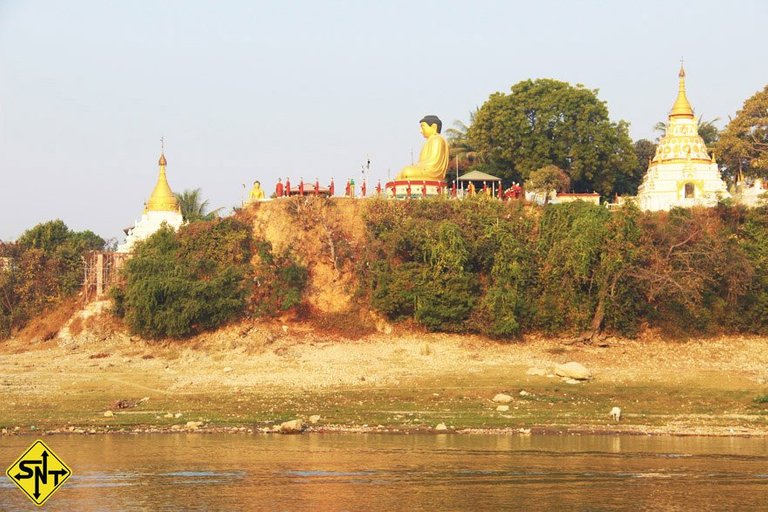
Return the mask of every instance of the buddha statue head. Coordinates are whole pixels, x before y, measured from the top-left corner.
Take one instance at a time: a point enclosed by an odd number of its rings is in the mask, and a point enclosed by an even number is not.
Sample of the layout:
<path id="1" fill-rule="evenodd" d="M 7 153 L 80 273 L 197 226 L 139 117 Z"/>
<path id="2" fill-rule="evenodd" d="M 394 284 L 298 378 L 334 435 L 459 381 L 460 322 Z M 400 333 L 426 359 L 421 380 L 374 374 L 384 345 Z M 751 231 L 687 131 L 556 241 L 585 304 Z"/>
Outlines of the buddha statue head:
<path id="1" fill-rule="evenodd" d="M 438 117 L 434 115 L 425 115 L 420 121 L 421 130 L 424 137 L 428 138 L 433 135 L 441 133 L 442 123 Z"/>

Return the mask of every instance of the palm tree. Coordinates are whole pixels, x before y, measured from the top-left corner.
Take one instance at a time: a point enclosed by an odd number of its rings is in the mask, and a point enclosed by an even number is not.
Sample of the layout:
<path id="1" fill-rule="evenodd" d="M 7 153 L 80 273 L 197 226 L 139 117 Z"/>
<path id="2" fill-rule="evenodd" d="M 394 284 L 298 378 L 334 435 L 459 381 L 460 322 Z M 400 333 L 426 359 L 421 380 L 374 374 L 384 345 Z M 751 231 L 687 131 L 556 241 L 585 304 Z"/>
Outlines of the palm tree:
<path id="1" fill-rule="evenodd" d="M 201 195 L 201 188 L 191 190 L 186 190 L 179 194 L 175 194 L 180 206 L 182 215 L 185 221 L 190 222 L 205 221 L 209 221 L 219 217 L 219 213 L 223 208 L 218 208 L 209 212 L 208 210 L 208 200 L 202 200 Z"/>
<path id="2" fill-rule="evenodd" d="M 463 121 L 457 120 L 453 122 L 453 127 L 446 130 L 446 137 L 450 146 L 449 152 L 450 156 L 454 161 L 454 165 L 458 166 L 460 161 L 465 161 L 470 165 L 476 162 L 482 164 L 485 160 L 485 155 L 477 150 L 470 141 L 468 134 L 469 128 Z M 470 113 L 470 126 L 474 119 L 475 113 Z"/>

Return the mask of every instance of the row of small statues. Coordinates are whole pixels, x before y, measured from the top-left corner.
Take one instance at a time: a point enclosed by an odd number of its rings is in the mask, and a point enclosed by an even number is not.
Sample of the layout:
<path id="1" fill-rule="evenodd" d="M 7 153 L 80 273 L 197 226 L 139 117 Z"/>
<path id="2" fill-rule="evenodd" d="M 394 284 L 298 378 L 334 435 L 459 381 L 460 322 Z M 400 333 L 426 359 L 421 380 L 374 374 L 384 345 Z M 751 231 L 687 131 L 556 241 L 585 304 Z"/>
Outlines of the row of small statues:
<path id="1" fill-rule="evenodd" d="M 293 195 L 304 196 L 312 195 L 317 196 L 332 197 L 335 192 L 335 185 L 332 177 L 328 187 L 321 187 L 317 177 L 311 188 L 301 179 L 297 188 L 292 189 L 289 177 L 284 184 L 279 177 L 272 198 L 289 197 Z M 423 180 L 408 180 L 405 189 L 405 197 L 421 196 L 427 197 L 427 183 Z M 519 199 L 524 191 L 521 185 L 514 183 L 506 189 L 500 186 L 495 190 L 499 199 Z M 249 195 L 249 202 L 265 200 L 265 193 L 259 181 L 255 181 Z M 444 182 L 440 181 L 436 186 L 437 195 L 441 195 L 445 192 L 449 191 L 451 197 L 456 198 L 458 194 L 457 185 L 455 181 L 451 187 L 446 186 L 444 191 Z M 356 197 L 354 179 L 349 178 L 346 183 L 344 197 Z M 489 197 L 495 195 L 492 188 L 484 180 L 480 193 Z M 469 182 L 464 195 L 472 197 L 479 194 L 473 182 Z M 381 197 L 385 192 L 379 179 L 375 188 L 375 197 Z M 361 197 L 367 197 L 367 184 L 364 179 L 361 186 Z M 393 197 L 397 197 L 397 187 L 393 184 L 387 192 Z"/>
<path id="2" fill-rule="evenodd" d="M 279 177 L 272 198 L 289 197 L 293 195 L 303 196 L 307 196 L 311 195 L 318 196 L 330 197 L 335 195 L 335 184 L 332 177 L 328 187 L 321 187 L 318 178 L 311 186 L 302 179 L 300 179 L 298 187 L 292 189 L 290 179 L 287 177 L 284 183 Z M 249 202 L 264 200 L 266 196 L 259 181 L 255 181 L 249 195 Z M 355 180 L 351 178 L 347 180 L 345 188 L 345 196 L 350 197 L 355 197 Z M 381 195 L 383 191 L 380 179 L 375 187 L 376 195 Z M 362 196 L 365 197 L 367 193 L 367 182 L 364 180 L 361 187 Z"/>
<path id="3" fill-rule="evenodd" d="M 441 136 L 442 122 L 436 115 L 426 115 L 419 121 L 421 132 L 426 141 L 420 153 L 419 160 L 416 164 L 404 167 L 396 176 L 396 180 L 421 180 L 440 181 L 444 180 L 449 160 L 449 147 L 447 141 Z M 288 177 L 284 185 L 279 179 L 275 192 L 275 197 L 291 196 L 292 192 Z M 327 189 L 321 190 L 317 178 L 310 193 L 317 195 L 334 196 L 334 191 L 333 179 Z M 257 180 L 249 194 L 249 201 L 256 201 L 265 199 L 265 193 Z M 349 179 L 346 186 L 345 195 L 354 197 L 354 180 Z M 299 184 L 297 195 L 305 195 L 307 191 L 302 178 Z M 366 184 L 364 180 L 361 190 L 363 197 L 366 193 Z M 377 195 L 381 195 L 382 190 L 380 181 L 377 185 Z"/>

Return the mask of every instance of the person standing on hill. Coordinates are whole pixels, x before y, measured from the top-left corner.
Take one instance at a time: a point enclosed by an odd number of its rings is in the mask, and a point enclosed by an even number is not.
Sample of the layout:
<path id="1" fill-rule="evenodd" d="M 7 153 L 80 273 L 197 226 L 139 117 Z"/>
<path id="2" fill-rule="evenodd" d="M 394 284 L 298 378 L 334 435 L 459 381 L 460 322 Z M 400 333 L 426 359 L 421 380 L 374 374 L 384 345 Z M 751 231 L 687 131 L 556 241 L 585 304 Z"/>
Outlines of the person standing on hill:
<path id="1" fill-rule="evenodd" d="M 275 190 L 275 195 L 278 199 L 284 195 L 284 186 L 280 177 L 278 179 Z"/>
<path id="2" fill-rule="evenodd" d="M 333 197 L 335 192 L 335 186 L 333 178 L 331 178 L 329 186 L 329 197 Z"/>
<path id="3" fill-rule="evenodd" d="M 285 195 L 288 197 L 290 197 L 291 193 L 291 189 L 290 180 L 289 178 L 286 178 L 285 187 Z"/>

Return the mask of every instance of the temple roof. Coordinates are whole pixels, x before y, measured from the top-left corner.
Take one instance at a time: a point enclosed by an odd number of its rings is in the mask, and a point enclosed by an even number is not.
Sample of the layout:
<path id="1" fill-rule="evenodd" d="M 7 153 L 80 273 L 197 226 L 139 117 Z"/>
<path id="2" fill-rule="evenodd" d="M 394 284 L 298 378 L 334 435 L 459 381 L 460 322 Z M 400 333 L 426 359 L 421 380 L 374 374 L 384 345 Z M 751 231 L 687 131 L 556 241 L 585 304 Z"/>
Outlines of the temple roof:
<path id="1" fill-rule="evenodd" d="M 179 204 L 168 183 L 165 168 L 167 164 L 164 154 L 161 154 L 159 161 L 159 175 L 155 186 L 150 197 L 145 206 L 145 211 L 168 211 L 179 212 Z"/>
<path id="2" fill-rule="evenodd" d="M 664 135 L 658 143 L 656 153 L 651 162 L 650 166 L 663 163 L 687 162 L 691 161 L 710 164 L 712 160 L 703 139 L 699 136 L 697 121 L 690 103 L 687 98 L 685 88 L 685 70 L 681 67 L 679 74 L 679 84 L 677 97 L 669 114 Z"/>
<path id="3" fill-rule="evenodd" d="M 685 71 L 681 63 L 681 67 L 678 75 L 679 77 L 679 83 L 678 94 L 676 99 L 669 114 L 670 118 L 679 116 L 683 116 L 692 118 L 695 115 L 686 95 L 685 84 Z"/>
<path id="4" fill-rule="evenodd" d="M 478 171 L 471 171 L 459 177 L 457 181 L 502 181 L 498 177 L 491 175 Z"/>

